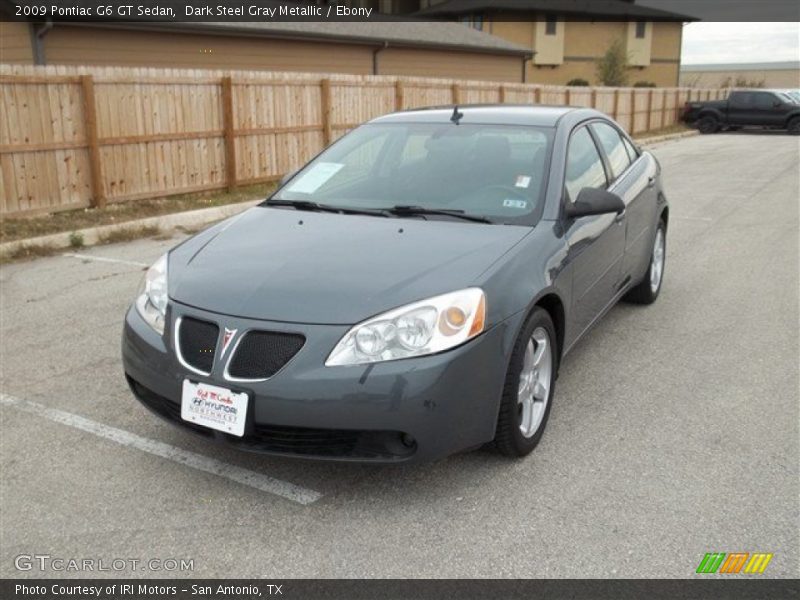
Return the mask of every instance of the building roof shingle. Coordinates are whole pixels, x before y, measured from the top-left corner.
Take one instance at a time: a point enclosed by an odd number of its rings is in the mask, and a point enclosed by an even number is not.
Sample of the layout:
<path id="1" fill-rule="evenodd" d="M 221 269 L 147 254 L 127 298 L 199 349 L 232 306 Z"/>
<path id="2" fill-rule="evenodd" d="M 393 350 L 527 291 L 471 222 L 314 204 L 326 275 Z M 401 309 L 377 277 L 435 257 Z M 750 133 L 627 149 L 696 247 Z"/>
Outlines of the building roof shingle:
<path id="1" fill-rule="evenodd" d="M 639 5 L 623 0 L 449 0 L 420 11 L 416 15 L 422 17 L 454 17 L 459 15 L 495 11 L 513 13 L 529 13 L 533 12 L 558 15 L 573 19 L 590 18 L 609 20 L 689 21 L 697 20 L 696 18 L 676 13 Z"/>
<path id="2" fill-rule="evenodd" d="M 371 20 L 364 22 L 349 21 L 305 22 L 189 22 L 181 24 L 184 29 L 202 29 L 261 36 L 356 42 L 360 43 L 434 47 L 523 55 L 532 54 L 530 49 L 507 41 L 499 37 L 470 28 L 458 23 L 423 21 Z"/>

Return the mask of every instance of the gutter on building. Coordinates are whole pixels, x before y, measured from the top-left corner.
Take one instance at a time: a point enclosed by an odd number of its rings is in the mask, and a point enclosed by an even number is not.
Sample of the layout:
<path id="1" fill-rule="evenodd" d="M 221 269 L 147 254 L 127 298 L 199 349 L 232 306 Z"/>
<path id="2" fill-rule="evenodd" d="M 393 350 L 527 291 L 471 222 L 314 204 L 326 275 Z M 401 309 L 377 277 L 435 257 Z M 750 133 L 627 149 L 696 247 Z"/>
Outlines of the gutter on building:
<path id="1" fill-rule="evenodd" d="M 372 56 L 372 75 L 379 75 L 379 63 L 378 54 L 389 47 L 389 42 L 384 39 L 383 45 L 378 47 L 373 51 Z"/>
<path id="2" fill-rule="evenodd" d="M 43 42 L 44 37 L 54 26 L 52 19 L 48 19 L 43 23 L 31 23 L 30 31 L 31 39 L 31 43 L 34 65 L 46 65 L 46 59 Z"/>
<path id="3" fill-rule="evenodd" d="M 532 61 L 536 53 L 536 51 L 522 57 L 522 66 L 521 83 L 527 83 L 526 78 L 527 70 L 526 66 L 529 61 Z"/>

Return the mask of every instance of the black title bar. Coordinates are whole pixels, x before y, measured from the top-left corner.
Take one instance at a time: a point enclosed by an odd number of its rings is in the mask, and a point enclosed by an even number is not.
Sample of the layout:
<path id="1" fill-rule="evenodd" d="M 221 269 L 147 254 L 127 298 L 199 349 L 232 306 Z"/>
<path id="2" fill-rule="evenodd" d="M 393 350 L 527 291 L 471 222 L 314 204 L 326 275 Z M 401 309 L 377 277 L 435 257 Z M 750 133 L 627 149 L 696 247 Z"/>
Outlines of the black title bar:
<path id="1" fill-rule="evenodd" d="M 262 599 L 311 600 L 317 599 L 336 600 L 386 599 L 391 600 L 435 600 L 454 599 L 529 600 L 541 598 L 567 598 L 581 600 L 640 598 L 677 600 L 705 598 L 719 600 L 733 599 L 742 600 L 776 598 L 789 600 L 800 597 L 800 585 L 797 580 L 782 580 L 753 578 L 725 579 L 710 576 L 689 580 L 374 580 L 124 580 L 98 579 L 0 580 L 0 597 L 9 600 L 214 600 Z"/>

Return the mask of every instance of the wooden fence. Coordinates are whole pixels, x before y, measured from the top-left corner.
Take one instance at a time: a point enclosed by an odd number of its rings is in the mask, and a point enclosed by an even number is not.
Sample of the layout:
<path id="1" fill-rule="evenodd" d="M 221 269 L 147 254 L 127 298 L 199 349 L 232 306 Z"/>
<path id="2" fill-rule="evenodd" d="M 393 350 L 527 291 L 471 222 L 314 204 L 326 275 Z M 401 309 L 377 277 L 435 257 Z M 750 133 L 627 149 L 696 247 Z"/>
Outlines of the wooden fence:
<path id="1" fill-rule="evenodd" d="M 451 103 L 484 103 L 561 104 L 595 107 L 613 117 L 634 134 L 676 124 L 681 106 L 688 100 L 721 98 L 724 91 L 699 89 L 589 88 L 371 76 L 101 67 L 40 67 L 0 65 L 0 216 L 19 216 L 238 186 L 273 181 L 305 162 L 348 130 L 373 117 L 399 109 Z"/>

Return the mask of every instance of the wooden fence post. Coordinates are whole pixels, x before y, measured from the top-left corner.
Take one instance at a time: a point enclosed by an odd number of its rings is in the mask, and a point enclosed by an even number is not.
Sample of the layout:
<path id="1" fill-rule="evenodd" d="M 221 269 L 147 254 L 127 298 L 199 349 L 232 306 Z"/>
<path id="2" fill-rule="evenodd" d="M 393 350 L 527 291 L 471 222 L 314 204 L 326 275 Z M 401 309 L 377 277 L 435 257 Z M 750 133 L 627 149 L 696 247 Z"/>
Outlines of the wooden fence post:
<path id="1" fill-rule="evenodd" d="M 565 93 L 565 105 L 567 106 L 571 106 L 571 88 L 567 87 Z"/>
<path id="2" fill-rule="evenodd" d="M 332 141 L 331 105 L 331 99 L 330 80 L 326 78 L 321 80 L 321 94 L 320 98 L 321 104 L 321 112 L 323 136 L 323 147 L 327 147 Z"/>
<path id="3" fill-rule="evenodd" d="M 541 88 L 537 86 L 534 90 L 534 104 L 541 104 Z"/>
<path id="4" fill-rule="evenodd" d="M 681 90 L 676 88 L 675 97 L 674 125 L 678 123 L 680 119 L 680 106 Z"/>
<path id="5" fill-rule="evenodd" d="M 596 88 L 592 88 L 591 93 L 591 97 L 590 104 L 591 108 L 596 109 L 597 109 L 597 92 Z"/>
<path id="6" fill-rule="evenodd" d="M 631 109 L 630 107 L 631 121 L 630 132 L 631 134 L 636 133 L 635 124 L 636 126 L 636 89 L 632 87 L 630 97 L 631 95 Z"/>
<path id="7" fill-rule="evenodd" d="M 404 102 L 404 88 L 403 81 L 398 78 L 395 83 L 395 110 L 399 111 L 403 110 Z"/>
<path id="8" fill-rule="evenodd" d="M 612 116 L 615 121 L 618 120 L 619 114 L 619 105 L 620 91 L 618 87 L 614 91 L 613 112 Z"/>
<path id="9" fill-rule="evenodd" d="M 506 88 L 504 85 L 500 85 L 498 89 L 498 100 L 500 104 L 504 104 L 506 101 Z"/>
<path id="10" fill-rule="evenodd" d="M 96 109 L 93 75 L 81 75 L 81 81 L 83 96 L 83 103 L 86 134 L 89 157 L 91 188 L 92 192 L 91 207 L 102 208 L 106 206 L 106 197 L 103 186 L 103 177 L 97 130 Z"/>
<path id="11" fill-rule="evenodd" d="M 223 108 L 223 131 L 225 146 L 226 176 L 226 182 L 229 192 L 236 186 L 236 155 L 233 104 L 233 89 L 231 77 L 223 77 L 221 81 L 222 100 Z"/>
<path id="12" fill-rule="evenodd" d="M 652 112 L 653 104 L 654 90 L 651 88 L 648 95 L 647 110 L 647 131 L 652 131 Z"/>
<path id="13" fill-rule="evenodd" d="M 461 103 L 461 90 L 459 84 L 455 83 L 451 86 L 452 98 L 452 104 L 456 105 Z"/>

